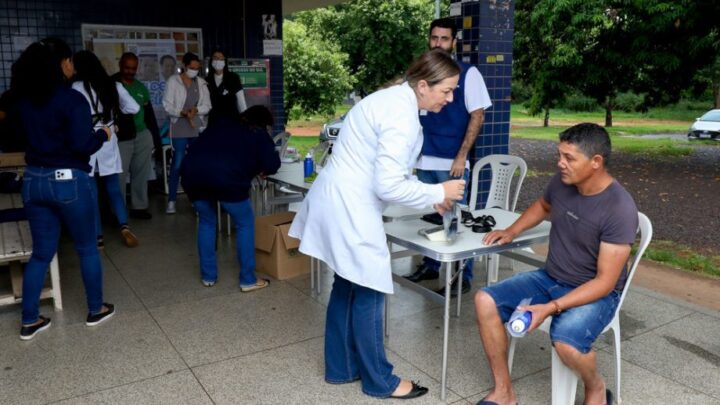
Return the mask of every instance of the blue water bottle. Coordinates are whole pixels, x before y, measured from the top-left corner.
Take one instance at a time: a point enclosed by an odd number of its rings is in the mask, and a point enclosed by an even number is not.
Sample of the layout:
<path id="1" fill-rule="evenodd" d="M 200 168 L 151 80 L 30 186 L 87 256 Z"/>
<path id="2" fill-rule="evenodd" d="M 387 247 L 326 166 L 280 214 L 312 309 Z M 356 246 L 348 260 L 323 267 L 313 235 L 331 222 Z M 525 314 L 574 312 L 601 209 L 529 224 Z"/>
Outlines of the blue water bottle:
<path id="1" fill-rule="evenodd" d="M 508 332 L 514 337 L 523 337 L 526 333 L 532 322 L 532 311 L 524 311 L 516 308 L 510 317 L 506 325 Z M 522 300 L 518 306 L 525 306 L 530 304 L 531 299 L 527 298 Z"/>
<path id="2" fill-rule="evenodd" d="M 304 160 L 304 177 L 308 177 L 312 175 L 314 172 L 314 164 L 312 154 L 308 151 Z"/>

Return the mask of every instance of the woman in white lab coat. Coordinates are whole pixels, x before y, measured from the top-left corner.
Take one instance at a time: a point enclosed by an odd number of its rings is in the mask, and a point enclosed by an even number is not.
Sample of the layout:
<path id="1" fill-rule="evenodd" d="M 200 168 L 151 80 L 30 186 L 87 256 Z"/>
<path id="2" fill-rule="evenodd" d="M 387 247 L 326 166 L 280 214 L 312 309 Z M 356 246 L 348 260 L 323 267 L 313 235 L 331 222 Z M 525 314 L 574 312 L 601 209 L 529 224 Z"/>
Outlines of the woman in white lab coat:
<path id="1" fill-rule="evenodd" d="M 346 117 L 329 161 L 316 179 L 290 229 L 291 236 L 301 239 L 300 251 L 323 261 L 336 272 L 327 314 L 325 342 L 325 379 L 330 383 L 346 383 L 361 379 L 364 394 L 377 397 L 414 398 L 425 394 L 428 390 L 414 382 L 402 380 L 391 372 L 393 367 L 386 359 L 383 344 L 383 311 L 385 295 L 393 292 L 390 258 L 382 221 L 382 210 L 389 202 L 416 208 L 435 206 L 441 210 L 449 200 L 461 200 L 464 190 L 464 180 L 451 180 L 441 184 L 423 184 L 410 174 L 420 152 L 423 140 L 418 110 L 438 111 L 451 100 L 461 71 L 448 54 L 438 49 L 422 54 L 408 69 L 404 83 L 374 92 L 352 108 Z"/>

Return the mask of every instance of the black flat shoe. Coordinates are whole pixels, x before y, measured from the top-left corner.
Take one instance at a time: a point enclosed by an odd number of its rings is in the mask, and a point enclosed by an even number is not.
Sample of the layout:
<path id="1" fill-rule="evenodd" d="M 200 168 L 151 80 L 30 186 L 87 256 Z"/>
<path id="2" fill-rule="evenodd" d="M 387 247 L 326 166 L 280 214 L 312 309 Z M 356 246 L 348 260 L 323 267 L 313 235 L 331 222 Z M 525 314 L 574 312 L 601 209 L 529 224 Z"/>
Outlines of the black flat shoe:
<path id="1" fill-rule="evenodd" d="M 388 398 L 397 399 L 412 399 L 417 398 L 424 395 L 429 391 L 428 388 L 420 386 L 414 381 L 411 381 L 412 389 L 407 394 L 400 396 L 391 396 Z"/>
<path id="2" fill-rule="evenodd" d="M 613 405 L 614 397 L 613 392 L 608 389 L 606 389 L 606 405 Z M 584 401 L 583 404 L 584 405 L 585 405 Z"/>
<path id="3" fill-rule="evenodd" d="M 425 280 L 434 280 L 439 278 L 439 274 L 437 271 L 433 271 L 427 268 L 425 265 L 422 264 L 417 266 L 416 271 L 411 274 L 403 277 L 406 279 L 413 282 L 417 282 Z"/>

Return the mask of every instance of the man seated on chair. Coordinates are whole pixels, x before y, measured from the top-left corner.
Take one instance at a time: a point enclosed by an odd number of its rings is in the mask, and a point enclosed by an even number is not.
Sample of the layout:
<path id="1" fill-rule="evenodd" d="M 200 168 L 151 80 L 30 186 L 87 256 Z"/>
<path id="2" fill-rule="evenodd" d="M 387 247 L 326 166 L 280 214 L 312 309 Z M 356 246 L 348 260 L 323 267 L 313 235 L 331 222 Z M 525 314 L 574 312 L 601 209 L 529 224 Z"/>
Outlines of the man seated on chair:
<path id="1" fill-rule="evenodd" d="M 606 130 L 596 124 L 585 123 L 574 126 L 559 134 L 558 173 L 551 179 L 543 196 L 536 201 L 508 229 L 489 232 L 484 238 L 484 244 L 508 244 L 519 234 L 547 219 L 552 223 L 549 239 L 549 251 L 544 269 L 518 274 L 497 284 L 481 289 L 474 298 L 480 335 L 492 373 L 495 386 L 488 396 L 477 404 L 514 404 L 518 402 L 512 387 L 507 361 L 508 339 L 503 325 L 522 299 L 531 298 L 531 304 L 525 308 L 533 314 L 529 331 L 537 329 L 549 315 L 553 317 L 550 338 L 561 360 L 584 381 L 586 405 L 612 404 L 612 394 L 597 370 L 595 353 L 591 350 L 593 343 L 614 316 L 627 275 L 626 266 L 638 226 L 638 211 L 632 197 L 606 170 L 612 147 Z"/>

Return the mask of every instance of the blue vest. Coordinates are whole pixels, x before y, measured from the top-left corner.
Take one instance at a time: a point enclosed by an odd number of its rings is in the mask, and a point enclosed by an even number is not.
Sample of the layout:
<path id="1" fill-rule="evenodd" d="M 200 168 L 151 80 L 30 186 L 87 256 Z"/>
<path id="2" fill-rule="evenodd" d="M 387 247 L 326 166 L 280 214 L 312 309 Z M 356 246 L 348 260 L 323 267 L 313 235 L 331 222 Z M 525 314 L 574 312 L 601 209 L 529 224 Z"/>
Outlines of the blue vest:
<path id="1" fill-rule="evenodd" d="M 464 87 L 466 73 L 472 65 L 461 62 L 457 62 L 460 66 L 461 70 L 460 76 L 457 88 L 453 92 L 453 101 L 445 106 L 439 113 L 427 112 L 425 116 L 420 115 L 420 122 L 423 128 L 424 139 L 421 154 L 427 156 L 433 156 L 443 158 L 454 159 L 458 152 L 464 139 L 470 116 L 465 106 Z"/>

